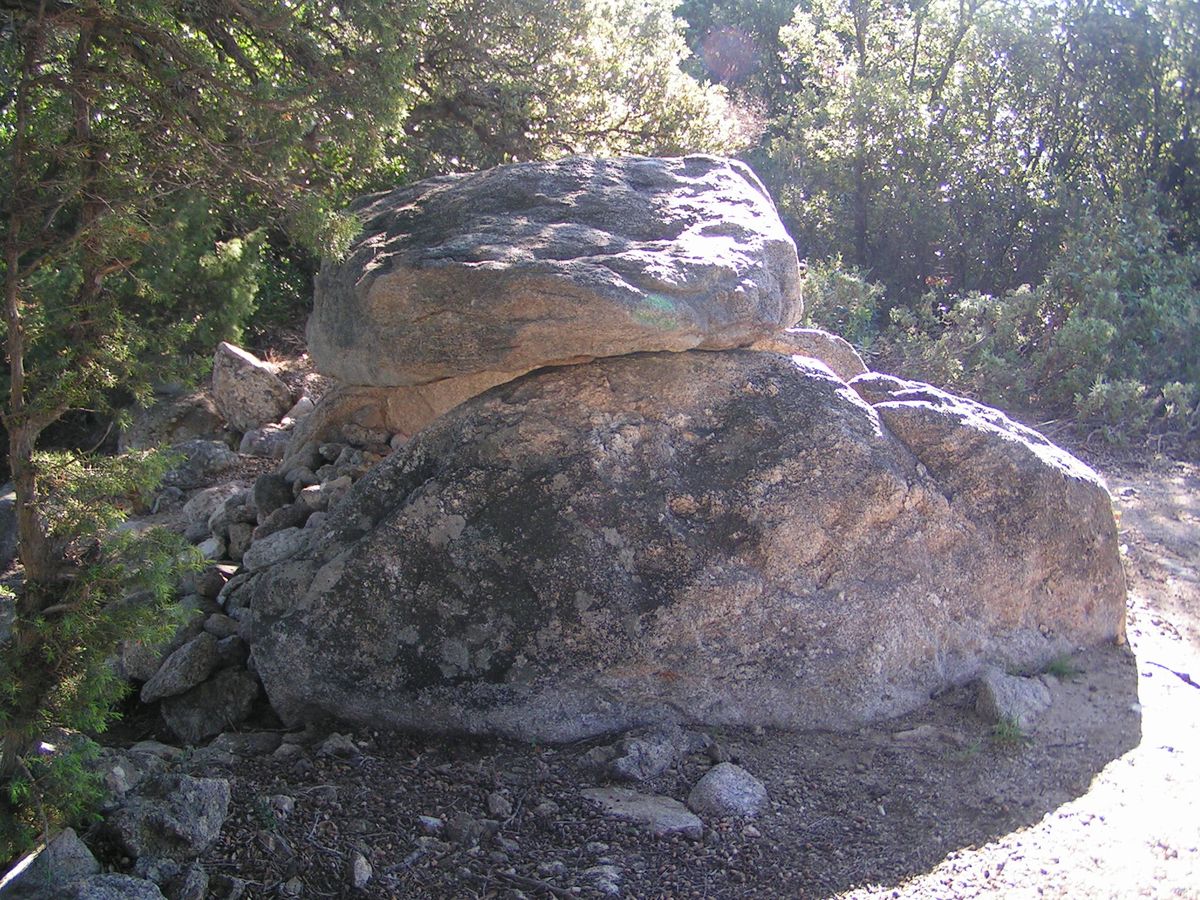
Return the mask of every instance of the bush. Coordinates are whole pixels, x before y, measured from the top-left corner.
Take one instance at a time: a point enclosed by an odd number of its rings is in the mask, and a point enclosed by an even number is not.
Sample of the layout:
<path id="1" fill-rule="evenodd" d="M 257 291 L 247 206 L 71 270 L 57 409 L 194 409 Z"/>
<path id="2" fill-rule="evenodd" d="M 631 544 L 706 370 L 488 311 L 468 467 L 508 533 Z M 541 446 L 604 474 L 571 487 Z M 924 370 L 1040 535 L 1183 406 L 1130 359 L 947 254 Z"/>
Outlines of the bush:
<path id="1" fill-rule="evenodd" d="M 1118 444 L 1158 435 L 1182 441 L 1195 436 L 1200 420 L 1200 353 L 1200 252 L 1180 253 L 1171 247 L 1166 230 L 1147 197 L 1134 202 L 1095 205 L 1071 231 L 1041 285 L 1021 287 L 997 297 L 984 294 L 926 294 L 915 308 L 896 308 L 877 342 L 881 353 L 898 372 L 964 391 L 994 405 L 1033 407 L 1048 414 L 1073 417 L 1091 433 Z"/>
<path id="2" fill-rule="evenodd" d="M 839 256 L 831 260 L 810 262 L 804 286 L 805 320 L 808 324 L 838 334 L 862 350 L 868 350 L 877 331 L 876 320 L 884 291 L 881 285 L 867 281 L 864 275 L 858 272 L 844 269 Z"/>
<path id="3" fill-rule="evenodd" d="M 129 639 L 158 644 L 170 638 L 181 620 L 173 596 L 180 575 L 199 566 L 198 555 L 177 536 L 160 529 L 138 534 L 117 527 L 127 512 L 159 481 L 170 460 L 161 454 L 139 453 L 111 459 L 60 453 L 37 460 L 46 475 L 45 513 L 50 534 L 73 564 L 66 579 L 40 589 L 54 591 L 53 603 L 35 606 L 10 596 L 16 612 L 9 637 L 0 644 L 0 864 L 30 847 L 46 829 L 79 823 L 91 813 L 100 794 L 86 763 L 96 750 L 89 736 L 103 731 L 114 716 L 113 706 L 128 688 L 113 670 L 111 660 L 121 642 Z"/>

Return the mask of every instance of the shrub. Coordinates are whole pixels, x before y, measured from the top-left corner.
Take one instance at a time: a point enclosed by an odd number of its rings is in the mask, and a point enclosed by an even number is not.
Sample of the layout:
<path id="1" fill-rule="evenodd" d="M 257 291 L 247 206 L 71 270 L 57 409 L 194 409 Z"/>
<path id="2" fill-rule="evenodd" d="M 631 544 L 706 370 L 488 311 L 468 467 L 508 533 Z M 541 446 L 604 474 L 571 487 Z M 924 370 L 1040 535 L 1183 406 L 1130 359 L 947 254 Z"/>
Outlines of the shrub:
<path id="1" fill-rule="evenodd" d="M 1073 417 L 1093 434 L 1118 445 L 1157 434 L 1183 440 L 1194 434 L 1200 422 L 1200 353 L 1200 250 L 1182 254 L 1171 247 L 1166 230 L 1147 198 L 1129 202 L 1096 205 L 1073 228 L 1041 285 L 1021 287 L 999 296 L 927 293 L 916 306 L 892 309 L 890 321 L 877 340 L 882 355 L 899 373 L 959 389 L 995 405 L 1034 407 L 1051 414 Z"/>
<path id="2" fill-rule="evenodd" d="M 881 285 L 868 281 L 862 273 L 844 269 L 840 257 L 829 260 L 810 262 L 804 286 L 805 321 L 812 326 L 819 327 L 839 335 L 861 349 L 869 349 L 877 331 L 876 323 L 884 290 Z"/>
<path id="3" fill-rule="evenodd" d="M 198 555 L 177 536 L 159 528 L 139 534 L 118 527 L 127 512 L 159 481 L 170 460 L 162 454 L 137 453 L 111 459 L 60 453 L 37 460 L 46 476 L 46 520 L 51 537 L 74 564 L 67 579 L 39 589 L 55 591 L 54 602 L 31 609 L 10 596 L 17 612 L 8 637 L 0 646 L 0 826 L 0 863 L 26 850 L 45 829 L 78 822 L 90 813 L 100 795 L 86 762 L 96 749 L 88 736 L 102 732 L 114 716 L 113 706 L 128 687 L 113 670 L 111 659 L 122 641 L 129 639 L 158 644 L 170 638 L 180 621 L 173 591 L 182 573 L 199 565 Z"/>

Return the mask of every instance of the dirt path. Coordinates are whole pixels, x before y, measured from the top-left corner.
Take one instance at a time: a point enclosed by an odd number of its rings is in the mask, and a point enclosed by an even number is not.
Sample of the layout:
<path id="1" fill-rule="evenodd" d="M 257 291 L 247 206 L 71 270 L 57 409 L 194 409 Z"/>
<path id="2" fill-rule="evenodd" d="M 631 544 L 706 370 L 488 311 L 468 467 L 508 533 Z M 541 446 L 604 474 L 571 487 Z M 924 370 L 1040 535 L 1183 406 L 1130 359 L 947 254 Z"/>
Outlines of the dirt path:
<path id="1" fill-rule="evenodd" d="M 1157 470 L 1114 470 L 1106 473 L 1118 509 L 1129 584 L 1129 639 L 1137 663 L 1136 702 L 1141 714 L 1141 735 L 1136 745 L 1101 769 L 1083 796 L 1052 810 L 1038 823 L 977 848 L 955 852 L 933 869 L 898 886 L 902 897 L 1135 897 L 1200 897 L 1200 470 L 1191 465 L 1177 464 Z M 894 895 L 891 888 L 879 892 L 857 891 L 848 896 Z"/>
<path id="2" fill-rule="evenodd" d="M 950 692 L 917 713 L 852 734 L 712 731 L 720 752 L 759 776 L 770 792 L 771 808 L 755 822 L 709 821 L 702 840 L 650 838 L 639 828 L 604 818 L 579 792 L 598 781 L 583 759 L 594 743 L 558 748 L 428 741 L 358 733 L 361 755 L 351 759 L 323 758 L 312 745 L 294 759 L 245 759 L 220 773 L 232 777 L 236 807 L 218 846 L 203 860 L 210 871 L 245 879 L 248 896 L 259 897 L 977 897 L 1200 897 L 1200 687 L 1200 600 L 1200 472 L 1193 466 L 1153 471 L 1111 470 L 1106 474 L 1119 504 L 1130 585 L 1129 648 L 1102 648 L 1074 659 L 1075 672 L 1050 681 L 1055 704 L 1026 739 L 1000 739 L 974 713 L 970 688 Z M 695 753 L 642 789 L 683 799 L 712 759 Z M 363 891 L 349 886 L 349 866 L 359 852 L 375 873 Z M 270 813 L 273 794 L 294 798 L 294 811 L 285 818 Z M 503 796 L 511 808 L 489 812 L 489 796 Z M 481 840 L 474 825 L 490 818 Z M 423 815 L 446 823 L 439 831 Z"/>

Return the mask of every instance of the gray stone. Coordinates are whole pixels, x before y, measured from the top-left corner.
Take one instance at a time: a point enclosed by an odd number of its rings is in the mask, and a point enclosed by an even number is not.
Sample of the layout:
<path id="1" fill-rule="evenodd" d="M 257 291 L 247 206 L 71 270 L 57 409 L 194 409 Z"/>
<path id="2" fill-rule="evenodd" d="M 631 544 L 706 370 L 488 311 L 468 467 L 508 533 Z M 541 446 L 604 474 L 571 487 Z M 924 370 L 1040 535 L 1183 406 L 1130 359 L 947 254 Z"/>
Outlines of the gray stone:
<path id="1" fill-rule="evenodd" d="M 275 473 L 264 473 L 257 478 L 252 489 L 252 495 L 257 512 L 257 523 L 261 525 L 268 520 L 269 516 L 281 507 L 292 503 L 293 495 L 290 484 L 280 475 Z"/>
<path id="2" fill-rule="evenodd" d="M 213 536 L 200 542 L 196 547 L 197 550 L 204 559 L 214 561 L 226 558 L 226 543 L 223 539 Z"/>
<path id="3" fill-rule="evenodd" d="M 237 522 L 229 524 L 227 551 L 229 558 L 235 561 L 240 561 L 252 543 L 255 527 L 248 523 Z"/>
<path id="4" fill-rule="evenodd" d="M 257 541 L 284 529 L 289 528 L 303 527 L 312 513 L 312 509 L 307 504 L 290 502 L 292 494 L 288 487 L 288 503 L 273 510 L 253 532 L 253 539 Z"/>
<path id="5" fill-rule="evenodd" d="M 195 439 L 215 439 L 223 432 L 224 423 L 208 393 L 204 391 L 197 391 L 186 395 L 157 399 L 150 407 L 134 410 L 131 426 L 121 434 L 118 443 L 119 451 L 153 449 Z"/>
<path id="6" fill-rule="evenodd" d="M 136 743 L 129 748 L 129 752 L 140 756 L 156 758 L 165 762 L 177 761 L 185 753 L 181 748 L 154 740 L 145 740 Z"/>
<path id="7" fill-rule="evenodd" d="M 273 367 L 244 350 L 226 342 L 218 344 L 214 357 L 212 380 L 213 399 L 218 409 L 232 428 L 240 432 L 246 432 L 268 424 L 277 423 L 294 404 L 290 391 L 278 377 Z"/>
<path id="8" fill-rule="evenodd" d="M 208 525 L 211 531 L 215 536 L 226 538 L 231 524 L 240 523 L 255 524 L 257 519 L 257 513 L 253 505 L 253 498 L 249 491 L 243 489 L 228 498 L 210 517 Z"/>
<path id="9" fill-rule="evenodd" d="M 186 693 L 163 701 L 159 709 L 166 724 L 186 744 L 197 744 L 245 720 L 250 714 L 253 704 L 259 693 L 259 682 L 255 676 L 241 668 L 228 668 L 219 671 L 214 677 Z"/>
<path id="10" fill-rule="evenodd" d="M 190 585 L 194 592 L 203 598 L 215 600 L 219 595 L 221 590 L 233 573 L 234 568 L 229 566 L 215 565 L 210 565 L 194 576 Z"/>
<path id="11" fill-rule="evenodd" d="M 869 371 L 862 358 L 852 345 L 842 338 L 819 329 L 807 328 L 790 328 L 778 334 L 760 340 L 751 345 L 751 349 L 782 353 L 788 355 L 798 355 L 817 360 L 825 364 L 835 375 L 844 381 L 848 381 Z"/>
<path id="12" fill-rule="evenodd" d="M 255 572 L 280 563 L 298 554 L 307 547 L 310 535 L 299 527 L 290 527 L 273 533 L 253 543 L 243 556 L 242 565 L 249 572 Z"/>
<path id="13" fill-rule="evenodd" d="M 620 896 L 623 873 L 619 866 L 608 864 L 604 864 L 587 868 L 580 873 L 581 877 L 605 896 Z"/>
<path id="14" fill-rule="evenodd" d="M 441 818 L 424 815 L 418 816 L 418 823 L 423 831 L 427 834 L 432 835 L 438 834 L 443 830 L 445 823 Z"/>
<path id="15" fill-rule="evenodd" d="M 702 836 L 703 826 L 701 820 L 678 801 L 664 796 L 645 794 L 619 787 L 586 789 L 581 792 L 583 797 L 600 805 L 606 815 L 634 822 L 644 827 L 658 837 L 680 834 L 693 839 L 698 839 Z"/>
<path id="16" fill-rule="evenodd" d="M 285 425 L 294 425 L 309 415 L 315 407 L 315 402 L 308 394 L 304 394 L 297 400 L 280 421 Z"/>
<path id="17" fill-rule="evenodd" d="M 270 424 L 246 432 L 243 436 L 239 446 L 239 452 L 244 455 L 260 458 L 282 460 L 292 437 L 291 430 L 280 425 Z"/>
<path id="18" fill-rule="evenodd" d="M 350 736 L 334 732 L 327 736 L 322 742 L 317 751 L 318 756 L 345 758 L 353 758 L 361 755 L 361 751 Z"/>
<path id="19" fill-rule="evenodd" d="M 759 815 L 767 803 L 768 795 L 765 786 L 754 776 L 742 767 L 726 762 L 715 766 L 700 779 L 689 794 L 687 801 L 688 807 L 698 814 L 723 818 L 736 817 L 750 818 Z"/>
<path id="20" fill-rule="evenodd" d="M 108 873 L 90 876 L 59 888 L 51 896 L 56 900 L 165 900 L 164 895 L 156 884 L 147 880 L 127 875 Z"/>
<path id="21" fill-rule="evenodd" d="M 228 875 L 218 874 L 210 879 L 210 897 L 214 900 L 241 900 L 245 893 L 248 883 L 243 879 Z"/>
<path id="22" fill-rule="evenodd" d="M 1124 582 L 1110 500 L 1096 473 L 1040 437 L 967 400 L 894 399 L 885 389 L 877 410 L 818 363 L 762 352 L 641 354 L 537 372 L 473 399 L 438 420 L 359 482 L 302 551 L 262 572 L 244 591 L 251 597 L 253 658 L 274 707 L 288 725 L 325 715 L 374 727 L 497 735 L 532 741 L 571 741 L 655 723 L 683 722 L 799 728 L 849 728 L 914 709 L 935 691 L 970 681 L 991 659 L 1036 668 L 1065 651 L 1116 639 L 1124 632 Z"/>
<path id="23" fill-rule="evenodd" d="M 293 813 L 295 809 L 295 799 L 290 796 L 282 794 L 268 796 L 268 805 L 273 816 L 280 822 L 286 821 Z"/>
<path id="24" fill-rule="evenodd" d="M 513 812 L 513 807 L 511 801 L 503 794 L 499 792 L 492 792 L 488 795 L 486 803 L 489 815 L 502 820 L 510 817 Z"/>
<path id="25" fill-rule="evenodd" d="M 105 792 L 107 806 L 114 807 L 120 804 L 127 793 L 141 783 L 147 776 L 163 771 L 168 764 L 164 759 L 134 748 L 124 751 L 113 748 L 102 748 L 99 757 L 94 765 L 94 769 L 99 775 Z"/>
<path id="26" fill-rule="evenodd" d="M 135 858 L 168 859 L 179 861 L 192 860 L 204 853 L 216 840 L 227 815 L 230 799 L 230 785 L 223 779 L 197 778 L 180 774 L 162 774 L 147 779 L 126 797 L 125 805 L 107 818 L 103 827 L 128 855 Z"/>
<path id="27" fill-rule="evenodd" d="M 164 890 L 168 900 L 203 900 L 207 897 L 210 879 L 206 870 L 197 863 L 193 862 L 167 884 Z"/>
<path id="28" fill-rule="evenodd" d="M 976 711 L 984 719 L 993 723 L 1010 722 L 1023 730 L 1031 728 L 1039 717 L 1052 704 L 1052 696 L 1046 685 L 1037 679 L 1010 675 L 994 667 L 984 671 L 977 685 Z"/>
<path id="29" fill-rule="evenodd" d="M 702 736 L 687 732 L 677 726 L 666 726 L 648 730 L 642 733 L 625 738 L 614 749 L 613 758 L 606 763 L 607 774 L 617 779 L 638 782 L 652 779 L 662 774 L 688 754 L 702 750 L 707 743 Z"/>
<path id="30" fill-rule="evenodd" d="M 227 615 L 216 613 L 209 616 L 204 622 L 204 630 L 219 640 L 238 634 L 238 622 Z"/>
<path id="31" fill-rule="evenodd" d="M 361 200 L 353 211 L 365 223 L 346 260 L 321 267 L 307 333 L 309 349 L 317 368 L 347 384 L 385 386 L 417 385 L 485 372 L 514 376 L 541 366 L 649 350 L 721 349 L 745 345 L 794 324 L 802 312 L 797 254 L 763 185 L 744 163 L 693 155 L 682 159 L 571 159 L 504 166 L 472 175 L 436 178 Z"/>
<path id="32" fill-rule="evenodd" d="M 297 496 L 297 504 L 314 512 L 321 512 L 326 511 L 328 504 L 328 497 L 322 489 L 321 485 L 312 485 L 301 490 Z"/>
<path id="33" fill-rule="evenodd" d="M 187 489 L 203 486 L 207 481 L 236 466 L 239 461 L 239 456 L 225 444 L 219 441 L 196 439 L 177 444 L 170 448 L 172 452 L 180 455 L 183 459 L 178 465 L 167 473 L 163 480 L 164 485 Z"/>
<path id="34" fill-rule="evenodd" d="M 226 608 L 227 612 L 237 605 L 230 602 L 232 597 L 238 592 L 240 588 L 250 581 L 253 576 L 250 572 L 241 572 L 231 577 L 222 588 L 216 599 L 219 605 Z"/>
<path id="35" fill-rule="evenodd" d="M 231 635 L 218 640 L 216 650 L 216 662 L 214 668 L 222 669 L 234 666 L 244 666 L 249 656 L 249 646 L 240 634 L 241 628 L 239 624 L 239 634 Z"/>
<path id="36" fill-rule="evenodd" d="M 207 632 L 203 632 L 169 655 L 152 677 L 144 684 L 139 697 L 143 703 L 149 703 L 186 692 L 197 686 L 209 676 L 217 664 L 217 639 Z"/>
<path id="37" fill-rule="evenodd" d="M 237 483 L 228 483 L 207 488 L 196 492 L 184 505 L 183 514 L 190 526 L 204 527 L 205 532 L 211 532 L 210 520 L 215 513 L 224 507 L 227 501 L 243 492 L 244 486 Z"/>
<path id="38" fill-rule="evenodd" d="M 348 874 L 350 882 L 355 890 L 364 890 L 373 877 L 373 869 L 365 857 L 359 851 L 352 851 Z"/>
<path id="39" fill-rule="evenodd" d="M 119 643 L 116 659 L 116 670 L 121 677 L 128 681 L 146 682 L 152 678 L 162 664 L 165 654 L 165 647 L 161 646 L 156 647 L 140 641 L 126 640 Z"/>
<path id="40" fill-rule="evenodd" d="M 281 736 L 276 732 L 228 732 L 220 734 L 213 740 L 209 747 L 245 757 L 259 757 L 269 755 L 281 746 Z"/>
<path id="41" fill-rule="evenodd" d="M 11 875 L 2 895 L 6 900 L 55 896 L 54 892 L 70 882 L 99 873 L 102 867 L 85 844 L 80 840 L 73 829 L 67 828 L 54 837 L 18 874 Z"/>

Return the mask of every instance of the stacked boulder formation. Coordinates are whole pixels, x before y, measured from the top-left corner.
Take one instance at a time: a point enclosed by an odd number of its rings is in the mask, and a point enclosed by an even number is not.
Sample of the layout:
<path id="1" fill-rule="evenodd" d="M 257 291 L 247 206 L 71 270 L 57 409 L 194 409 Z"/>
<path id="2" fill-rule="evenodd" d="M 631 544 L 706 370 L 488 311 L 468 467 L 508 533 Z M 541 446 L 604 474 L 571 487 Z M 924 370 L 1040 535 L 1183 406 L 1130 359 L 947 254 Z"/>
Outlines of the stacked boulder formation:
<path id="1" fill-rule="evenodd" d="M 308 335 L 314 362 L 341 382 L 296 429 L 278 479 L 325 464 L 348 430 L 377 435 L 399 449 L 325 498 L 320 517 L 270 531 L 244 549 L 242 569 L 221 591 L 273 707 L 288 725 L 326 717 L 417 730 L 564 742 L 661 722 L 839 728 L 906 711 L 990 666 L 1028 669 L 1083 646 L 1122 639 L 1125 593 L 1109 496 L 1096 474 L 1045 439 L 988 408 L 924 385 L 870 372 L 840 338 L 792 327 L 802 313 L 796 253 L 763 187 L 745 165 L 707 156 L 680 159 L 562 160 L 432 180 L 362 201 L 357 210 L 365 225 L 347 260 L 323 269 Z"/>

